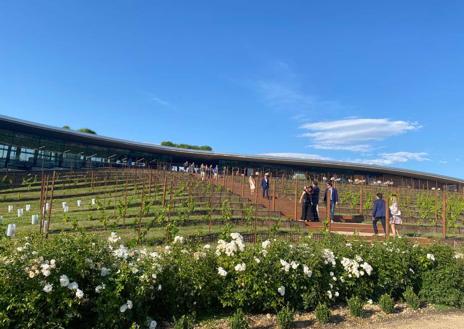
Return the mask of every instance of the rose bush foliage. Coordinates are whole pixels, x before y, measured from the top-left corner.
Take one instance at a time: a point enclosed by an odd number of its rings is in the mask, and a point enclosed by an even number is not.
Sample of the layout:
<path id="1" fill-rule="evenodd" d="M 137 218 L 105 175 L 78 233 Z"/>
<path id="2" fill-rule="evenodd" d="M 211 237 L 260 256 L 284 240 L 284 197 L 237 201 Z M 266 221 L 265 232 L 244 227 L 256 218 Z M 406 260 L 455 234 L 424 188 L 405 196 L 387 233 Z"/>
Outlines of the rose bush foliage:
<path id="1" fill-rule="evenodd" d="M 399 299 L 408 287 L 430 302 L 458 306 L 464 306 L 464 257 L 448 246 L 436 245 L 423 247 L 412 244 L 404 239 L 373 243 L 367 242 L 348 242 L 340 236 L 328 235 L 321 240 L 307 238 L 295 245 L 281 240 L 264 241 L 254 244 L 244 244 L 241 234 L 234 233 L 212 245 L 191 244 L 177 236 L 170 245 L 154 250 L 128 248 L 122 244 L 118 236 L 113 234 L 106 240 L 90 235 L 61 235 L 47 239 L 37 236 L 21 239 L 0 241 L 0 327 L 9 328 L 51 327 L 82 328 L 155 328 L 158 321 L 188 314 L 202 315 L 241 308 L 250 312 L 275 312 L 287 306 L 297 310 L 314 310 L 318 304 L 333 305 L 345 303 L 347 299 L 354 297 L 377 300 L 384 294 Z"/>

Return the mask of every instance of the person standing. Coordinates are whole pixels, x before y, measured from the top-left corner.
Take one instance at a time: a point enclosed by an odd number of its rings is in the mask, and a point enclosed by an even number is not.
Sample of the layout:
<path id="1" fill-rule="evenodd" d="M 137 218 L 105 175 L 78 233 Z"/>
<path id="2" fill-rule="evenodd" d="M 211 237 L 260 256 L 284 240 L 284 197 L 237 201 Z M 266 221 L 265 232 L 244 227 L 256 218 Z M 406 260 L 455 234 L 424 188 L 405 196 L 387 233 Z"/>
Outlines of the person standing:
<path id="1" fill-rule="evenodd" d="M 373 228 L 375 234 L 377 235 L 378 233 L 377 222 L 380 220 L 381 223 L 385 234 L 386 232 L 386 206 L 382 193 L 377 193 L 376 198 L 376 200 L 374 201 L 372 214 Z"/>
<path id="2" fill-rule="evenodd" d="M 400 237 L 399 230 L 398 226 L 402 224 L 401 214 L 401 210 L 399 208 L 398 204 L 398 200 L 396 194 L 393 194 L 391 197 L 390 214 L 391 212 L 390 223 L 393 237 L 394 236 Z"/>
<path id="3" fill-rule="evenodd" d="M 311 208 L 311 192 L 306 185 L 305 187 L 304 185 L 303 191 L 300 197 L 299 202 L 302 206 L 301 219 L 303 221 L 307 221 L 313 216 L 310 216 Z"/>
<path id="4" fill-rule="evenodd" d="M 202 163 L 200 167 L 200 176 L 202 181 L 206 180 L 205 179 L 206 173 L 206 168 L 204 164 Z"/>
<path id="5" fill-rule="evenodd" d="M 254 179 L 253 175 L 250 175 L 248 180 L 249 180 L 250 193 L 253 195 L 255 193 L 256 183 L 255 179 Z"/>
<path id="6" fill-rule="evenodd" d="M 318 205 L 319 199 L 320 190 L 318 186 L 318 183 L 315 179 L 312 184 L 311 202 L 311 206 L 312 220 L 316 222 L 319 221 L 318 209 Z"/>
<path id="7" fill-rule="evenodd" d="M 269 189 L 270 185 L 269 178 L 269 173 L 266 173 L 263 178 L 261 182 L 262 192 L 263 198 L 265 198 L 269 199 Z"/>
<path id="8" fill-rule="evenodd" d="M 326 184 L 326 189 L 324 197 L 324 202 L 328 203 L 327 202 L 327 198 L 330 197 L 330 219 L 332 223 L 334 221 L 335 213 L 335 207 L 338 203 L 338 193 L 337 189 L 333 186 L 333 182 L 329 180 Z"/>

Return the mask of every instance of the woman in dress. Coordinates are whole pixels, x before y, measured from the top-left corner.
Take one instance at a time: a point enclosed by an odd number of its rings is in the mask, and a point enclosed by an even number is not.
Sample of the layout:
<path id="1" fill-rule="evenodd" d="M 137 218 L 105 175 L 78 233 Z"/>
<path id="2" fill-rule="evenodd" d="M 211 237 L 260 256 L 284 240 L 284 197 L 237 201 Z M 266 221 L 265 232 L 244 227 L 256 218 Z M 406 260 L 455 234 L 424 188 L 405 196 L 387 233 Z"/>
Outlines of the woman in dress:
<path id="1" fill-rule="evenodd" d="M 254 177 L 253 179 L 253 175 L 250 175 L 249 177 L 249 181 L 250 193 L 253 194 L 254 194 L 256 186 L 256 183 Z"/>
<path id="2" fill-rule="evenodd" d="M 398 226 L 402 224 L 401 214 L 401 210 L 399 209 L 397 196 L 394 193 L 391 198 L 390 213 L 391 213 L 390 222 L 393 237 L 394 236 L 400 237 L 399 231 L 399 227 Z"/>
<path id="3" fill-rule="evenodd" d="M 299 202 L 302 206 L 301 220 L 303 221 L 307 221 L 311 219 L 311 197 L 312 189 L 311 189 L 306 186 L 304 186 L 302 194 L 301 194 Z"/>

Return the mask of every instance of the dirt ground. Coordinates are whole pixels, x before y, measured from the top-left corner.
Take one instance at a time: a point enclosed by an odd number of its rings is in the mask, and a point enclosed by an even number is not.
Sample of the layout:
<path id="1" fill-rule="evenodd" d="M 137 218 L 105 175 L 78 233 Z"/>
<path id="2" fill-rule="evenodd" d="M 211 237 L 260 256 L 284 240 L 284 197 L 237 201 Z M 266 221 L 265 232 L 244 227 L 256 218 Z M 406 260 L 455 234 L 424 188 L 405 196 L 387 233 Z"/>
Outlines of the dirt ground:
<path id="1" fill-rule="evenodd" d="M 331 323 L 324 325 L 319 324 L 312 313 L 297 314 L 295 318 L 295 324 L 294 328 L 337 329 L 359 328 L 364 329 L 372 328 L 381 329 L 464 329 L 464 310 L 438 310 L 432 307 L 425 308 L 415 311 L 408 308 L 404 305 L 397 305 L 395 314 L 386 314 L 381 311 L 378 306 L 371 306 L 369 305 L 365 307 L 365 314 L 363 318 L 355 318 L 351 317 L 346 309 L 337 309 L 332 312 Z M 250 327 L 254 329 L 270 329 L 277 328 L 275 315 L 263 315 L 249 316 Z M 225 329 L 229 328 L 226 318 L 205 322 L 198 326 L 199 329 Z"/>

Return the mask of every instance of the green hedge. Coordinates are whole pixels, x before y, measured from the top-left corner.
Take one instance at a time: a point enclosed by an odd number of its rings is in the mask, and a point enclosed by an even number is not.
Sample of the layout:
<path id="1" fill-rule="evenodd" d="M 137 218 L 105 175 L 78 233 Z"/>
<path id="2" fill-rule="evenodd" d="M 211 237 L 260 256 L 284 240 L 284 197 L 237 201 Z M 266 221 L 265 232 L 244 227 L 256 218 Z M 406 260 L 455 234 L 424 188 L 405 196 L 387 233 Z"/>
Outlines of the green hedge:
<path id="1" fill-rule="evenodd" d="M 342 303 L 353 297 L 378 301 L 384 293 L 396 299 L 401 298 L 408 286 L 428 302 L 464 307 L 464 262 L 460 253 L 456 255 L 451 247 L 440 245 L 426 247 L 416 246 L 403 239 L 377 243 L 359 242 L 348 243 L 340 236 L 328 235 L 320 242 L 309 238 L 296 245 L 283 241 L 267 241 L 257 244 L 244 244 L 240 235 L 232 232 L 231 237 L 212 246 L 194 245 L 179 237 L 164 249 L 155 252 L 142 249 L 129 249 L 121 245 L 117 235 L 112 235 L 107 242 L 90 235 L 64 235 L 48 239 L 36 236 L 21 240 L 0 240 L 0 328 L 56 327 L 77 328 L 127 328 L 135 324 L 143 328 L 154 328 L 157 321 L 194 313 L 199 316 L 241 308 L 250 312 L 276 312 L 287 306 L 296 310 L 314 310 L 319 303 L 331 306 Z"/>

